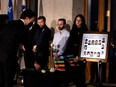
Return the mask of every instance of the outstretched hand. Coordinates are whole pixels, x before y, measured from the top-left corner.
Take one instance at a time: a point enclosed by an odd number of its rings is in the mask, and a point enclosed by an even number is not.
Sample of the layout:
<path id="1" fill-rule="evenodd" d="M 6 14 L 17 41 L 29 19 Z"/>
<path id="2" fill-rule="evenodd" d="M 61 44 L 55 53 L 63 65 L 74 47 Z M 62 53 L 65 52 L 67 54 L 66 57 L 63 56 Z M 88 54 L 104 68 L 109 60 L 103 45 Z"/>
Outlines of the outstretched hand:
<path id="1" fill-rule="evenodd" d="M 79 59 L 77 55 L 76 58 L 75 57 L 74 62 L 78 62 Z"/>
<path id="2" fill-rule="evenodd" d="M 34 65 L 36 70 L 39 70 L 41 68 L 40 64 L 39 64 L 35 62 Z"/>

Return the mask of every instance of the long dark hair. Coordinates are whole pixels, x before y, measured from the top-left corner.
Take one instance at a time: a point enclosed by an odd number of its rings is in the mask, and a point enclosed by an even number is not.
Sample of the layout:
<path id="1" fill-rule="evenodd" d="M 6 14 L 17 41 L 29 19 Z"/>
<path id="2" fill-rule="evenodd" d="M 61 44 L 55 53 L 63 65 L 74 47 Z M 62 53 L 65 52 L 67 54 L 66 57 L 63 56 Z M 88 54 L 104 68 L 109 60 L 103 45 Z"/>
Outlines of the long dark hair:
<path id="1" fill-rule="evenodd" d="M 84 16 L 81 14 L 79 14 L 75 17 L 72 28 L 77 28 L 76 21 L 77 17 L 80 17 L 82 21 L 81 25 L 81 29 L 82 28 L 86 29 L 86 32 L 88 30 L 86 25 Z"/>

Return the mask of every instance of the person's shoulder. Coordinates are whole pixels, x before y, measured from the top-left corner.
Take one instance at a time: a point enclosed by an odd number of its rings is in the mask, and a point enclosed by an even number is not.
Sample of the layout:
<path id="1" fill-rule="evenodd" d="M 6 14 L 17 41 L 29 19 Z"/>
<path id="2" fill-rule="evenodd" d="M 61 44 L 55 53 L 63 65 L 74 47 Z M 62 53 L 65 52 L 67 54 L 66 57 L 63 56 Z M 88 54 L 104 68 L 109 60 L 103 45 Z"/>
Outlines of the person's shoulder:
<path id="1" fill-rule="evenodd" d="M 70 32 L 68 30 L 64 29 L 63 32 L 64 36 L 68 36 L 69 38 Z"/>
<path id="2" fill-rule="evenodd" d="M 8 21 L 8 22 L 9 23 L 5 24 L 4 28 L 9 28 L 14 26 L 15 24 L 13 19 L 12 21 Z"/>
<path id="3" fill-rule="evenodd" d="M 46 25 L 45 28 L 49 30 L 51 29 Z"/>
<path id="4" fill-rule="evenodd" d="M 10 20 L 12 21 L 8 21 L 7 25 L 11 25 L 15 23 L 14 20 Z"/>
<path id="5" fill-rule="evenodd" d="M 24 23 L 20 20 L 11 20 L 13 21 L 9 21 L 8 24 L 9 25 L 14 25 L 12 26 L 20 25 L 24 25 Z"/>
<path id="6" fill-rule="evenodd" d="M 67 29 L 63 29 L 64 33 L 70 34 L 68 33 L 70 33 Z"/>
<path id="7" fill-rule="evenodd" d="M 54 34 L 54 36 L 58 35 L 59 33 L 57 30 Z"/>
<path id="8" fill-rule="evenodd" d="M 51 32 L 51 29 L 46 25 L 45 29 L 49 32 Z"/>

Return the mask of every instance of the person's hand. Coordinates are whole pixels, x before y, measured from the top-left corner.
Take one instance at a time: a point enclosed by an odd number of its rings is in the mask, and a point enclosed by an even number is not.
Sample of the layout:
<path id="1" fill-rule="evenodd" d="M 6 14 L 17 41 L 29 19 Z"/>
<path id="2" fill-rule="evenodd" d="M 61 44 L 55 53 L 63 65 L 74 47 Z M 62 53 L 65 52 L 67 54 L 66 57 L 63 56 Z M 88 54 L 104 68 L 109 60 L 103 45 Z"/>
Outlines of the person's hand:
<path id="1" fill-rule="evenodd" d="M 114 45 L 112 41 L 110 44 L 114 49 Z"/>
<path id="2" fill-rule="evenodd" d="M 41 65 L 35 62 L 34 65 L 36 70 L 39 70 L 41 66 L 39 66 Z"/>
<path id="3" fill-rule="evenodd" d="M 75 57 L 74 62 L 78 62 L 79 59 L 77 55 L 76 58 Z"/>
<path id="4" fill-rule="evenodd" d="M 23 44 L 22 47 L 23 51 L 27 51 L 26 50 Z"/>
<path id="5" fill-rule="evenodd" d="M 57 60 L 59 57 L 60 56 L 56 53 L 53 53 L 53 55 Z"/>
<path id="6" fill-rule="evenodd" d="M 34 45 L 32 50 L 35 54 L 37 46 L 37 45 Z"/>
<path id="7" fill-rule="evenodd" d="M 25 47 L 23 46 L 25 45 L 20 44 L 19 47 L 21 50 L 26 51 Z"/>

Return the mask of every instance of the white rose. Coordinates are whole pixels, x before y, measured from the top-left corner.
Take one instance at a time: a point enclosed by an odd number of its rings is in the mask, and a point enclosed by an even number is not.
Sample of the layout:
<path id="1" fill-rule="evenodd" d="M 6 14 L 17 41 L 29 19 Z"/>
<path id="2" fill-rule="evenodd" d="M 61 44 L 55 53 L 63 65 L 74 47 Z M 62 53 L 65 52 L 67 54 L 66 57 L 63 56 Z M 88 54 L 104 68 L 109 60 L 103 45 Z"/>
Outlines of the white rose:
<path id="1" fill-rule="evenodd" d="M 46 73 L 46 71 L 45 70 L 41 70 L 42 73 Z"/>
<path id="2" fill-rule="evenodd" d="M 54 72 L 56 70 L 54 68 L 50 68 L 50 72 Z"/>

